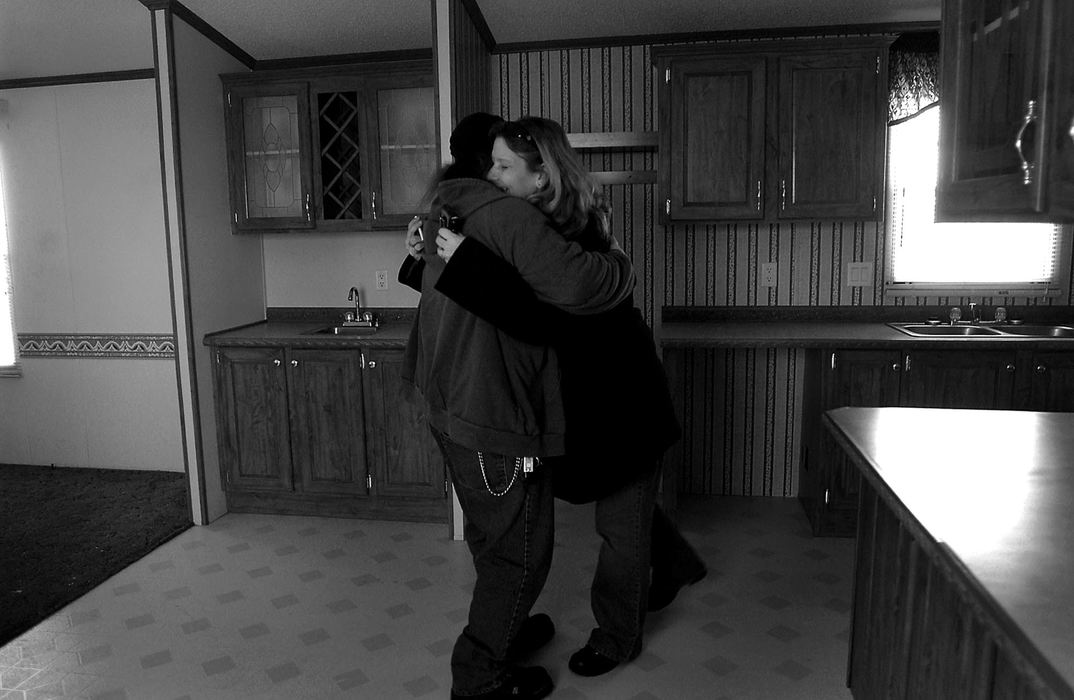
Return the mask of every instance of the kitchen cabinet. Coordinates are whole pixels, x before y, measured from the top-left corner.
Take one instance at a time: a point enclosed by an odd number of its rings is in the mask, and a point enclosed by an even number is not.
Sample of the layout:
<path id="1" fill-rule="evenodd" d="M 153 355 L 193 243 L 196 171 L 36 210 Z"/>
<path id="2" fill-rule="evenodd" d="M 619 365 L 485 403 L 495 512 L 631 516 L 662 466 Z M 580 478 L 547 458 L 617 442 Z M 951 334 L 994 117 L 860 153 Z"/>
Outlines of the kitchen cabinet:
<path id="1" fill-rule="evenodd" d="M 1039 351 L 1033 353 L 1026 367 L 1031 373 L 1029 403 L 1029 410 L 1044 411 L 1074 412 L 1074 353 L 1057 351 Z"/>
<path id="2" fill-rule="evenodd" d="M 367 367 L 365 387 L 369 412 L 369 453 L 372 472 L 378 495 L 438 499 L 444 498 L 446 486 L 444 465 L 439 449 L 431 436 L 425 415 L 421 410 L 400 398 L 405 395 L 401 375 L 404 349 L 375 348 L 364 352 Z"/>
<path id="3" fill-rule="evenodd" d="M 860 477 L 856 468 L 835 442 L 833 436 L 820 428 L 820 417 L 824 411 L 843 406 L 875 406 L 898 405 L 903 357 L 899 350 L 857 350 L 825 353 L 826 364 L 822 370 L 815 366 L 819 353 L 813 357 L 812 378 L 815 383 L 806 387 L 819 387 L 819 404 L 806 411 L 807 426 L 801 469 L 800 492 L 815 535 L 854 533 L 860 486 Z M 818 395 L 807 389 L 805 399 L 816 401 Z"/>
<path id="4" fill-rule="evenodd" d="M 408 218 L 420 210 L 420 201 L 438 165 L 433 71 L 429 61 L 402 61 L 379 64 L 222 75 L 225 98 L 227 144 L 233 231 L 354 231 L 405 226 Z"/>
<path id="5" fill-rule="evenodd" d="M 891 36 L 838 40 L 759 43 L 661 47 L 652 52 L 660 80 L 660 137 L 659 182 L 664 198 L 662 222 L 758 219 L 847 218 L 879 219 L 882 214 L 886 128 L 887 49 Z"/>
<path id="6" fill-rule="evenodd" d="M 944 0 L 941 49 L 941 153 L 936 215 L 940 221 L 1074 221 L 1074 45 L 1069 39 L 1074 31 L 1074 5 L 1067 0 Z"/>
<path id="7" fill-rule="evenodd" d="M 440 521 L 447 520 L 446 471 L 421 411 L 402 399 L 399 371 L 403 350 L 391 348 L 332 349 L 285 347 L 219 347 L 215 348 L 214 381 L 220 461 L 229 510 L 237 512 L 269 512 Z"/>
<path id="8" fill-rule="evenodd" d="M 803 448 L 800 497 L 816 536 L 853 536 L 856 528 L 860 475 L 828 432 L 820 428 L 823 411 L 844 406 L 866 407 L 903 406 L 949 408 L 1008 409 L 1015 407 L 1016 370 L 1020 359 L 1014 350 L 977 350 L 970 352 L 947 350 L 885 350 L 811 350 L 807 354 L 807 374 L 815 379 L 806 383 Z M 972 439 L 976 436 L 952 436 L 953 440 Z"/>

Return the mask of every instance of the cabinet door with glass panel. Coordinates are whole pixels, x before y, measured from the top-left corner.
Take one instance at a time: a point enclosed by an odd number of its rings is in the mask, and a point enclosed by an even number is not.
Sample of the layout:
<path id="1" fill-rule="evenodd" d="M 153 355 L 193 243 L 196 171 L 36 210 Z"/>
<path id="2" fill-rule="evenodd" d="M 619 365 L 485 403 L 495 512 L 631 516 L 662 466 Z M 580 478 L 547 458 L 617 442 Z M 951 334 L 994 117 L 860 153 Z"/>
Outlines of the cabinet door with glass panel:
<path id="1" fill-rule="evenodd" d="M 309 120 L 308 87 L 305 82 L 276 82 L 228 85 L 225 80 L 226 119 L 233 225 L 236 230 L 308 229 L 314 226 L 312 207 L 312 183 L 309 153 Z"/>
<path id="2" fill-rule="evenodd" d="M 404 72 L 382 74 L 376 77 L 364 76 L 359 80 L 337 77 L 313 80 L 311 102 L 316 150 L 314 161 L 315 201 L 317 227 L 326 230 L 346 230 L 405 226 L 407 220 L 421 209 L 421 200 L 435 174 L 438 163 L 435 123 L 435 99 L 432 74 Z"/>
<path id="3" fill-rule="evenodd" d="M 937 218 L 943 221 L 1074 221 L 1074 41 L 1074 4 L 1067 0 L 946 0 L 943 5 L 941 158 Z"/>

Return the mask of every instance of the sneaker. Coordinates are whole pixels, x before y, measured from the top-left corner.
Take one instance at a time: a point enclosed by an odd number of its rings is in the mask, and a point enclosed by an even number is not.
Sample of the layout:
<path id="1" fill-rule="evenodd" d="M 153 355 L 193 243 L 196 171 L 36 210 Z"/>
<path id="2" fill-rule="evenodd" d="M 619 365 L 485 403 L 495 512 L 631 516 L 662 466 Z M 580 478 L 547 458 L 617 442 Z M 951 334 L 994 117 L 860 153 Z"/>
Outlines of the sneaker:
<path id="1" fill-rule="evenodd" d="M 530 656 L 547 644 L 555 636 L 555 627 L 548 614 L 540 613 L 531 616 L 522 622 L 514 639 L 509 646 L 507 652 L 507 661 L 512 662 L 522 660 Z"/>
<path id="2" fill-rule="evenodd" d="M 506 670 L 501 678 L 501 684 L 492 690 L 476 695 L 458 695 L 452 691 L 450 700 L 538 700 L 551 694 L 554 687 L 553 681 L 547 671 L 543 667 L 536 666 L 532 667 L 513 667 Z"/>

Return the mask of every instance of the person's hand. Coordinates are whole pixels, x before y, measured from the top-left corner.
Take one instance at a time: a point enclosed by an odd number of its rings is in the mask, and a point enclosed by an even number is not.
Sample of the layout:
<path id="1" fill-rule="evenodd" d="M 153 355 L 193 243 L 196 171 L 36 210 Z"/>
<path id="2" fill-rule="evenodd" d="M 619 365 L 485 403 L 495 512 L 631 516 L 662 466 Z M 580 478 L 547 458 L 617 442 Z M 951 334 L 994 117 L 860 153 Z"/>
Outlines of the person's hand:
<path id="1" fill-rule="evenodd" d="M 420 216 L 415 216 L 408 224 L 405 242 L 408 255 L 416 259 L 420 259 L 425 246 L 422 231 L 422 222 Z"/>
<path id="2" fill-rule="evenodd" d="M 465 236 L 456 233 L 446 228 L 440 228 L 436 237 L 437 255 L 447 263 L 455 251 L 465 238 Z"/>

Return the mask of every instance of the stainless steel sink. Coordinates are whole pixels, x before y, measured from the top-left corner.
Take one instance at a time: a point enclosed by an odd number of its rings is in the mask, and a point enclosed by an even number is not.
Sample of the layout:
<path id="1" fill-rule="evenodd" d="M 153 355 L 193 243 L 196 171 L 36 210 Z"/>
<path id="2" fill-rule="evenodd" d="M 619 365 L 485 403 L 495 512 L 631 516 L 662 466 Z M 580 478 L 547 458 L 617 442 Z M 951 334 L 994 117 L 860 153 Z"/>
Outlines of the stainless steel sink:
<path id="1" fill-rule="evenodd" d="M 307 332 L 306 335 L 368 335 L 376 333 L 377 327 L 373 326 L 355 325 L 336 325 L 331 327 L 322 328 Z"/>
<path id="2" fill-rule="evenodd" d="M 1006 324 L 995 326 L 988 326 L 965 324 L 950 325 L 946 324 L 911 323 L 888 323 L 889 326 L 908 335 L 919 337 L 965 337 L 972 336 L 1046 338 L 1067 338 L 1074 339 L 1074 327 L 1062 325 L 1032 324 Z"/>
<path id="3" fill-rule="evenodd" d="M 1065 338 L 1074 338 L 1074 327 L 1058 325 L 1005 325 L 1000 328 L 1002 333 L 1012 335 L 1038 337 Z"/>
<path id="4" fill-rule="evenodd" d="M 890 323 L 888 325 L 908 335 L 915 336 L 979 336 L 983 335 L 994 336 L 1002 335 L 1000 331 L 989 327 L 970 325 L 936 325 L 916 323 Z"/>

